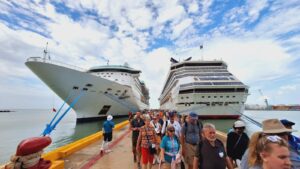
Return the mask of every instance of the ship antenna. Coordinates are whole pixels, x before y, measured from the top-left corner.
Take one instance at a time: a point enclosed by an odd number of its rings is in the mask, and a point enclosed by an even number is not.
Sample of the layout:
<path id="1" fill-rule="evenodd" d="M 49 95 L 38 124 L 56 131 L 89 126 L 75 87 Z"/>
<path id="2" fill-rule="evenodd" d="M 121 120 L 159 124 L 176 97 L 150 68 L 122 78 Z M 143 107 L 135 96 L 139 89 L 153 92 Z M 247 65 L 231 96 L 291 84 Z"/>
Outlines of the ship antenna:
<path id="1" fill-rule="evenodd" d="M 200 46 L 201 53 L 201 57 L 202 61 L 204 60 L 203 55 L 203 42 Z"/>
<path id="2" fill-rule="evenodd" d="M 44 52 L 44 60 L 46 60 L 46 57 L 48 53 L 47 49 L 48 45 L 48 41 L 46 44 L 46 47 L 43 52 Z"/>
<path id="3" fill-rule="evenodd" d="M 107 65 L 109 65 L 109 59 L 107 59 Z"/>

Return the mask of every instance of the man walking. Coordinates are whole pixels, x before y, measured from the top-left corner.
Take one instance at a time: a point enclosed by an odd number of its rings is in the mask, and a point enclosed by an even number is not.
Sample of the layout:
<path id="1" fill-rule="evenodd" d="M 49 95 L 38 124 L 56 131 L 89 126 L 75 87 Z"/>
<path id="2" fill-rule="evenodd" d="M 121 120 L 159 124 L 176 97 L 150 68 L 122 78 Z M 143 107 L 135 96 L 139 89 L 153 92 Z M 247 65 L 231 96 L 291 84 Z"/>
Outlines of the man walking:
<path id="1" fill-rule="evenodd" d="M 242 121 L 239 120 L 235 122 L 233 126 L 234 131 L 228 133 L 227 138 L 227 146 L 226 144 L 227 152 L 228 156 L 233 164 L 238 165 L 241 163 L 236 161 L 240 161 L 248 146 L 249 142 L 249 138 L 245 132 L 244 133 L 245 127 L 245 123 Z"/>
<path id="2" fill-rule="evenodd" d="M 204 135 L 203 141 L 200 142 L 197 146 L 193 164 L 193 169 L 226 169 L 226 165 L 228 169 L 233 169 L 233 167 L 225 151 L 225 150 L 224 146 L 222 142 L 216 138 L 216 129 L 214 125 L 210 123 L 206 123 L 203 127 L 203 137 Z"/>
<path id="3" fill-rule="evenodd" d="M 115 125 L 113 121 L 112 122 L 113 117 L 112 115 L 108 115 L 107 118 L 108 119 L 104 122 L 102 131 L 103 131 L 104 138 L 101 148 L 101 153 L 105 152 L 106 153 L 111 152 L 111 150 L 109 148 L 109 143 L 112 139 L 112 135 L 113 129 Z"/>
<path id="4" fill-rule="evenodd" d="M 181 136 L 182 152 L 183 155 L 186 168 L 191 169 L 193 168 L 193 160 L 195 155 L 196 149 L 197 144 L 200 142 L 201 138 L 201 133 L 202 127 L 199 123 L 198 120 L 198 116 L 196 113 L 192 112 L 191 112 L 188 117 L 189 118 L 188 121 L 183 124 L 181 132 Z"/>
<path id="5" fill-rule="evenodd" d="M 141 153 L 136 151 L 137 142 L 139 134 L 140 128 L 145 124 L 142 118 L 141 119 L 141 114 L 140 112 L 136 112 L 135 118 L 131 121 L 130 129 L 132 130 L 132 150 L 134 157 L 134 162 L 138 162 L 137 163 L 139 169 L 141 167 L 140 163 Z"/>

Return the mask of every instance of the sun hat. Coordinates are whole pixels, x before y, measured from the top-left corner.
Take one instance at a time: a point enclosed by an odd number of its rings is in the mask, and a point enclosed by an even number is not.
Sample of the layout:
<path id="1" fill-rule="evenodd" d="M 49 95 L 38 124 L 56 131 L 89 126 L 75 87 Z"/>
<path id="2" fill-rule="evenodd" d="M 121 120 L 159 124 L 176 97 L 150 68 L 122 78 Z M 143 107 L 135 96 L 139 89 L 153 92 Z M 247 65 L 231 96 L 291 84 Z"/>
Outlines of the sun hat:
<path id="1" fill-rule="evenodd" d="M 198 115 L 194 112 L 190 112 L 189 115 L 191 119 L 198 120 Z"/>
<path id="2" fill-rule="evenodd" d="M 264 120 L 262 123 L 263 134 L 264 133 L 269 134 L 273 134 L 289 132 L 293 132 L 295 130 L 289 129 L 288 129 L 277 119 L 267 119 L 269 120 Z"/>
<path id="3" fill-rule="evenodd" d="M 234 127 L 237 128 L 245 127 L 245 123 L 243 121 L 239 120 L 234 122 Z"/>
<path id="4" fill-rule="evenodd" d="M 291 126 L 295 125 L 295 123 L 286 119 L 283 119 L 279 121 L 285 126 Z"/>
<path id="5" fill-rule="evenodd" d="M 110 121 L 114 118 L 113 117 L 112 115 L 108 115 L 107 118 L 108 121 Z"/>

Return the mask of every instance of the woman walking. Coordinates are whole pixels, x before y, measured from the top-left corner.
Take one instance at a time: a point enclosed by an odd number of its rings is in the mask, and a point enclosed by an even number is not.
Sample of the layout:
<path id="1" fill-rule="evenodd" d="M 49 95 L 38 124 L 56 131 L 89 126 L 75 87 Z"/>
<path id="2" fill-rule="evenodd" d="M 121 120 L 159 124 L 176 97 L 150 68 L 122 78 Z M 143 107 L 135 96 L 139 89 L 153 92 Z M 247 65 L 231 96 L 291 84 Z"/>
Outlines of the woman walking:
<path id="1" fill-rule="evenodd" d="M 180 144 L 179 139 L 175 134 L 175 128 L 171 125 L 170 124 L 167 128 L 167 132 L 165 136 L 163 138 L 160 145 L 161 151 L 161 156 L 160 154 L 162 168 L 165 169 L 179 169 L 180 167 L 181 156 L 180 153 Z"/>
<path id="2" fill-rule="evenodd" d="M 140 130 L 138 138 L 136 147 L 137 151 L 140 151 L 141 148 L 142 160 L 142 168 L 145 169 L 151 169 L 154 156 L 155 153 L 158 147 L 157 142 L 155 135 L 156 135 L 154 127 L 150 124 L 151 119 L 149 115 L 147 114 L 145 115 L 144 116 L 145 124 L 144 126 L 140 128 Z"/>

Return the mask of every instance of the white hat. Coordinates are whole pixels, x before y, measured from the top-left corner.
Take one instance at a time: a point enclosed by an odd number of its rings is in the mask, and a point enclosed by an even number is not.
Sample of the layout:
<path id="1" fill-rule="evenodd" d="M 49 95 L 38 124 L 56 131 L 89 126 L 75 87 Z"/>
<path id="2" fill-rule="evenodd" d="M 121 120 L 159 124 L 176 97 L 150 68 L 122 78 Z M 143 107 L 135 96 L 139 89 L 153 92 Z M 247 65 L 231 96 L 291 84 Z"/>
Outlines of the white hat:
<path id="1" fill-rule="evenodd" d="M 114 118 L 113 117 L 112 115 L 108 115 L 107 118 L 108 121 L 110 121 Z"/>
<path id="2" fill-rule="evenodd" d="M 242 121 L 239 120 L 235 122 L 234 125 L 235 128 L 244 127 L 245 127 L 245 123 Z"/>

